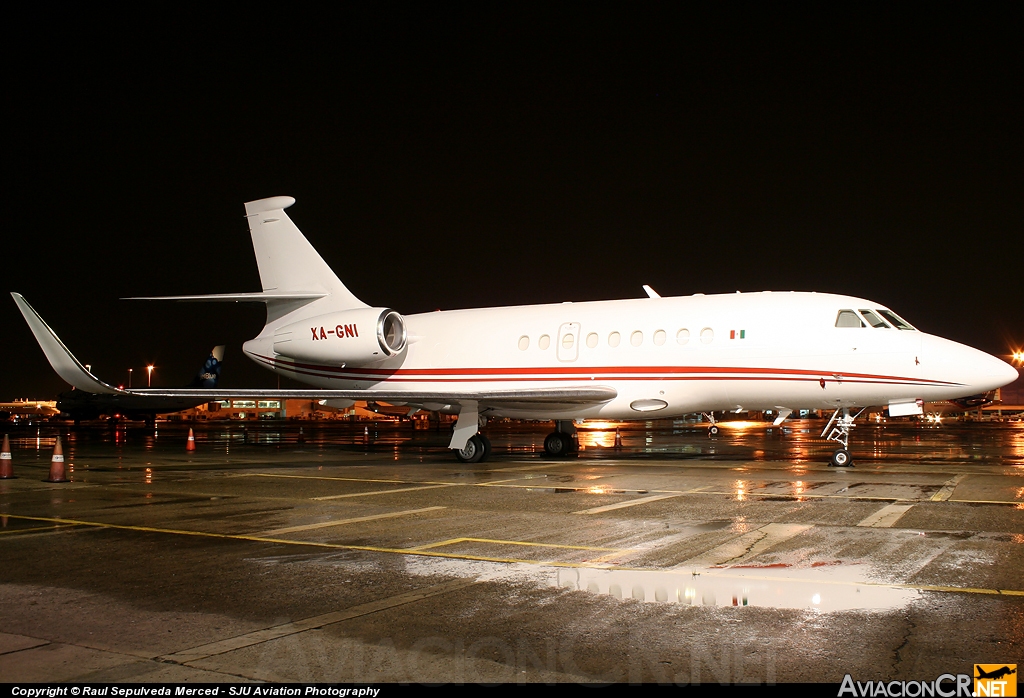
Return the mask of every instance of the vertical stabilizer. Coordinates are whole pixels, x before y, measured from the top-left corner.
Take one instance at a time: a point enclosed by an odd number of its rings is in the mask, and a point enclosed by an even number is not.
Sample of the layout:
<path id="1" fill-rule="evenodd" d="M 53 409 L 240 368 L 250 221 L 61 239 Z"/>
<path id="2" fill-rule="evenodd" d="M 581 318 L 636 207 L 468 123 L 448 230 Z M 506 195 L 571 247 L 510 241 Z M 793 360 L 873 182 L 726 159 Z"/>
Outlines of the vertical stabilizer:
<path id="1" fill-rule="evenodd" d="M 264 292 L 285 293 L 292 292 L 329 293 L 331 310 L 369 307 L 348 290 L 283 210 L 296 202 L 292 197 L 279 196 L 248 202 L 245 207 L 262 285 Z M 268 317 L 275 315 L 272 302 L 268 302 Z"/>

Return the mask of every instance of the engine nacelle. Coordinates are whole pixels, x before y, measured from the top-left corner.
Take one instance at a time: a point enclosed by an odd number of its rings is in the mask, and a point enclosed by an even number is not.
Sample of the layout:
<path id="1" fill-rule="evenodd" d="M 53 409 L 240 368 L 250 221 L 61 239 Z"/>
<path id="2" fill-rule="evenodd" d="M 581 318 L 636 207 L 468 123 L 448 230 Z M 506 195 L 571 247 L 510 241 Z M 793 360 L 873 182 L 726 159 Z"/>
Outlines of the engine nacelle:
<path id="1" fill-rule="evenodd" d="M 299 360 L 305 360 L 335 366 L 359 366 L 375 363 L 397 355 L 404 351 L 407 341 L 407 331 L 404 318 L 394 310 L 383 308 L 363 308 L 324 314 L 283 327 L 275 332 L 273 349 L 276 354 Z"/>

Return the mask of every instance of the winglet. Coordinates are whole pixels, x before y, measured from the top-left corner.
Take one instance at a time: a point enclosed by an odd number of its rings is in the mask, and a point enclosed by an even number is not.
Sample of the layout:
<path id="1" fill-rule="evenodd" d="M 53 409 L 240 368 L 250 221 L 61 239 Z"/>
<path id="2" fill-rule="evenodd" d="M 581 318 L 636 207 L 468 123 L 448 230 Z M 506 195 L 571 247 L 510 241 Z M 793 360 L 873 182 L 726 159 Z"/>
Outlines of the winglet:
<path id="1" fill-rule="evenodd" d="M 52 367 L 63 379 L 74 387 L 90 393 L 112 394 L 123 392 L 101 381 L 92 374 L 76 359 L 53 331 L 20 294 L 13 292 L 11 294 Z"/>
<path id="2" fill-rule="evenodd" d="M 644 284 L 643 287 L 644 290 L 647 294 L 649 298 L 661 298 L 661 296 L 652 288 L 648 285 Z"/>

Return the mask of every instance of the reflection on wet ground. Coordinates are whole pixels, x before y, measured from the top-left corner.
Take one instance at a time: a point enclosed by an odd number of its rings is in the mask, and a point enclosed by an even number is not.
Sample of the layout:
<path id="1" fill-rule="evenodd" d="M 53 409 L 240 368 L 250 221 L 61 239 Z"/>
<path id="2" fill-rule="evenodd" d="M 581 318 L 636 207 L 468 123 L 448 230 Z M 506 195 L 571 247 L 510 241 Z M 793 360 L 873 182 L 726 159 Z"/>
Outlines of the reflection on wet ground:
<path id="1" fill-rule="evenodd" d="M 88 453 L 91 458 L 117 461 L 123 454 L 179 449 L 188 426 L 195 427 L 197 444 L 227 456 L 258 452 L 259 447 L 303 446 L 307 448 L 411 455 L 445 454 L 451 426 L 420 428 L 423 422 L 224 422 L 187 424 L 162 423 L 158 427 L 76 428 L 49 424 L 9 427 L 14 446 L 42 451 L 50 450 L 59 432 L 71 456 Z M 768 422 L 722 422 L 719 436 L 708 438 L 707 425 L 678 419 L 646 422 L 588 422 L 579 426 L 580 459 L 673 459 L 783 461 L 796 465 L 825 462 L 835 446 L 820 439 L 825 420 L 791 420 L 776 428 Z M 856 463 L 912 462 L 916 464 L 969 463 L 1024 466 L 1024 423 L 892 422 L 885 424 L 858 424 L 849 443 Z M 543 424 L 496 421 L 485 429 L 495 448 L 494 456 L 544 457 L 543 442 L 546 433 Z"/>
<path id="2" fill-rule="evenodd" d="M 818 421 L 795 421 L 780 428 L 748 423 L 726 425 L 714 440 L 700 424 L 677 422 L 583 425 L 578 458 L 554 459 L 542 453 L 548 424 L 492 423 L 486 428 L 495 450 L 487 463 L 459 464 L 445 448 L 449 431 L 387 423 L 226 423 L 195 425 L 197 450 L 185 451 L 188 425 L 160 424 L 155 430 L 21 426 L 11 429 L 16 479 L 0 481 L 0 604 L 5 610 L 0 642 L 30 648 L 0 655 L 0 673 L 40 681 L 44 649 L 63 642 L 77 653 L 118 646 L 123 632 L 149 613 L 166 614 L 188 630 L 179 636 L 163 628 L 131 636 L 124 660 L 103 656 L 66 675 L 102 677 L 103 665 L 123 667 L 113 680 L 161 675 L 170 665 L 199 681 L 223 674 L 270 680 L 405 681 L 403 652 L 443 638 L 434 655 L 432 681 L 543 679 L 633 675 L 629 647 L 653 648 L 635 676 L 657 681 L 661 666 L 687 677 L 679 639 L 732 658 L 748 642 L 773 656 L 759 655 L 762 667 L 788 667 L 778 680 L 837 680 L 850 668 L 849 637 L 863 638 L 863 676 L 892 677 L 921 669 L 948 671 L 944 657 L 1000 660 L 1024 641 L 1024 429 L 1019 424 L 865 425 L 854 431 L 855 469 L 829 468 Z M 558 638 L 556 645 L 527 644 L 528 657 L 552 657 L 549 674 L 505 656 L 490 657 L 494 671 L 469 677 L 450 668 L 461 647 L 496 641 L 517 649 L 524 638 Z M 337 674 L 295 670 L 294 647 L 311 642 L 307 657 L 353 656 L 350 644 L 393 647 L 371 670 Z M 42 483 L 58 433 L 72 474 L 69 484 Z M 300 639 L 275 655 L 282 627 Z M 112 607 L 125 622 L 98 632 Z M 156 666 L 123 668 L 140 657 L 162 657 Z M 58 600 L 74 597 L 85 618 Z M 956 648 L 937 650 L 945 638 L 955 638 Z"/>
<path id="3" fill-rule="evenodd" d="M 688 572 L 668 572 L 641 570 L 581 569 L 555 571 L 553 583 L 558 587 L 608 595 L 617 599 L 630 598 L 639 601 L 711 606 L 751 606 L 828 611 L 897 608 L 919 598 L 921 591 L 872 582 L 865 566 L 811 568 L 798 571 L 765 568 L 720 570 L 697 567 Z"/>

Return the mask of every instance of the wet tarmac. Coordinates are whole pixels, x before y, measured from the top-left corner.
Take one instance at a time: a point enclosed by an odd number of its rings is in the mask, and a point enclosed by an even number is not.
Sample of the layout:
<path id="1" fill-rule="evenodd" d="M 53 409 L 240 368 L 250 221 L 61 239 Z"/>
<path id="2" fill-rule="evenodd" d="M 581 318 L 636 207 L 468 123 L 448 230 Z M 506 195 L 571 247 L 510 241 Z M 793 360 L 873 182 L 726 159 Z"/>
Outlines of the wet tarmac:
<path id="1" fill-rule="evenodd" d="M 495 452 L 485 464 L 459 464 L 445 449 L 445 432 L 389 424 L 281 423 L 213 425 L 196 428 L 197 451 L 185 452 L 186 427 L 161 424 L 153 429 L 10 427 L 16 479 L 0 481 L 0 674 L 4 681 L 237 681 L 241 679 L 334 682 L 571 682 L 746 683 L 898 679 L 931 680 L 943 673 L 971 673 L 973 663 L 1014 663 L 1024 655 L 1024 424 L 858 425 L 851 441 L 856 468 L 827 468 L 828 447 L 817 439 L 824 423 L 798 420 L 777 427 L 737 422 L 709 440 L 705 427 L 687 422 L 589 425 L 580 431 L 578 457 L 554 460 L 543 455 L 544 425 L 494 423 L 486 428 Z M 71 483 L 43 483 L 57 432 L 61 432 Z"/>

